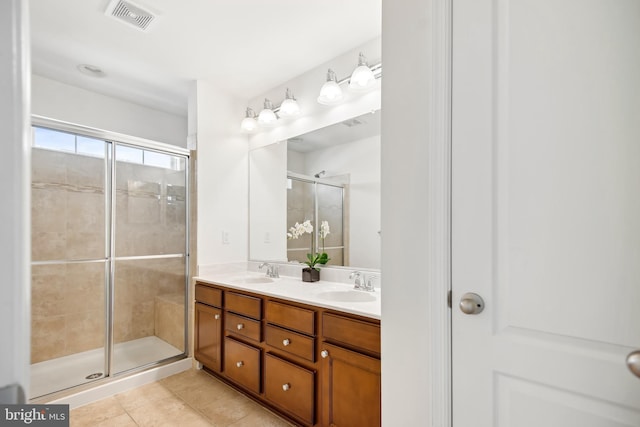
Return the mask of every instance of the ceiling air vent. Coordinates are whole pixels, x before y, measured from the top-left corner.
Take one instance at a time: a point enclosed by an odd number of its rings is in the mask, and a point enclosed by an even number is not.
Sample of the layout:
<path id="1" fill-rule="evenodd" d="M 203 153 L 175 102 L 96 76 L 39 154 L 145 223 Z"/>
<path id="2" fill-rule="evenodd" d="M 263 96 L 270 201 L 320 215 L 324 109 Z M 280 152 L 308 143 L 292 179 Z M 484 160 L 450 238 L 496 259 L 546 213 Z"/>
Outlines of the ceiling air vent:
<path id="1" fill-rule="evenodd" d="M 355 118 L 353 119 L 351 119 L 343 121 L 342 124 L 350 128 L 356 126 L 363 124 L 363 122 Z"/>
<path id="2" fill-rule="evenodd" d="M 105 11 L 105 15 L 110 16 L 122 22 L 134 27 L 143 32 L 147 32 L 155 21 L 157 21 L 157 16 L 140 6 L 128 1 L 120 0 L 112 0 L 107 7 Z"/>

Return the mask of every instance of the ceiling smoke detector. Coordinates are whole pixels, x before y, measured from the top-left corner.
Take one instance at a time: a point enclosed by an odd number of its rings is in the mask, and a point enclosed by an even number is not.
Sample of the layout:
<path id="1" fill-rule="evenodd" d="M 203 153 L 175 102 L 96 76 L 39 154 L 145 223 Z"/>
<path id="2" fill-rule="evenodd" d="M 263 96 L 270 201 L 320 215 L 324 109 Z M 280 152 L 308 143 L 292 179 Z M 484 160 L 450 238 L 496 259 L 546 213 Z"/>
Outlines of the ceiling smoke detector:
<path id="1" fill-rule="evenodd" d="M 157 16 L 144 8 L 129 1 L 119 0 L 112 0 L 109 3 L 105 11 L 105 15 L 112 17 L 119 21 L 134 27 L 139 30 L 145 32 L 149 32 L 150 28 L 157 20 Z"/>

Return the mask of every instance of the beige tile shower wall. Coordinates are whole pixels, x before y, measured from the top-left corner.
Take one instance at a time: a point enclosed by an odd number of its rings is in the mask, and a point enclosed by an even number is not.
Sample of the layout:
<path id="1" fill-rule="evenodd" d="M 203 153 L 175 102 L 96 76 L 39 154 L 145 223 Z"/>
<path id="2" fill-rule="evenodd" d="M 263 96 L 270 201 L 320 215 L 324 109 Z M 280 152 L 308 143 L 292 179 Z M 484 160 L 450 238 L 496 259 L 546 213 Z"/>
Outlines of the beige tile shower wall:
<path id="1" fill-rule="evenodd" d="M 32 267 L 32 341 L 31 362 L 35 363 L 104 346 L 105 324 L 105 300 L 104 263 L 92 263 L 90 264 L 70 264 L 40 265 Z"/>
<path id="2" fill-rule="evenodd" d="M 32 259 L 36 261 L 105 258 L 105 220 L 104 163 L 101 159 L 34 148 L 32 162 Z M 37 265 L 32 268 L 32 363 L 38 362 L 104 346 L 105 326 L 105 298 L 104 263 Z M 184 252 L 185 200 L 183 174 L 158 168 L 119 163 L 117 206 L 117 255 L 151 255 Z M 155 334 L 155 296 L 170 294 L 185 294 L 184 258 L 120 262 L 116 266 L 114 336 L 116 343 Z M 184 329 L 184 315 L 177 327 Z"/>
<path id="3" fill-rule="evenodd" d="M 114 339 L 116 343 L 128 341 L 156 334 L 156 297 L 180 295 L 182 299 L 182 310 L 184 310 L 185 291 L 184 258 L 170 259 L 121 261 L 116 263 L 115 286 L 114 327 Z M 176 326 L 184 333 L 184 313 L 183 317 L 175 318 Z M 181 345 L 176 348 L 183 349 L 184 345 L 184 338 L 182 338 Z"/>

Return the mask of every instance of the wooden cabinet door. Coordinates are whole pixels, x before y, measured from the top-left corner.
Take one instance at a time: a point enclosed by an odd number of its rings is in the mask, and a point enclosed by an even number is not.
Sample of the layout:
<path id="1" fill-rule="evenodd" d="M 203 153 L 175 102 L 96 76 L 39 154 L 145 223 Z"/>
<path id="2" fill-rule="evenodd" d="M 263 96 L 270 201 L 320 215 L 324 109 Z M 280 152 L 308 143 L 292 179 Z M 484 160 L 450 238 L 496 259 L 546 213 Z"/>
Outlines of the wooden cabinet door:
<path id="1" fill-rule="evenodd" d="M 217 372 L 221 372 L 222 340 L 222 311 L 221 309 L 205 305 L 200 303 L 195 303 L 195 358 L 204 365 Z"/>
<path id="2" fill-rule="evenodd" d="M 322 375 L 321 396 L 322 416 L 322 426 L 343 427 L 363 426 L 372 427 L 381 426 L 381 379 L 380 360 L 370 357 L 326 343 L 321 345 Z"/>

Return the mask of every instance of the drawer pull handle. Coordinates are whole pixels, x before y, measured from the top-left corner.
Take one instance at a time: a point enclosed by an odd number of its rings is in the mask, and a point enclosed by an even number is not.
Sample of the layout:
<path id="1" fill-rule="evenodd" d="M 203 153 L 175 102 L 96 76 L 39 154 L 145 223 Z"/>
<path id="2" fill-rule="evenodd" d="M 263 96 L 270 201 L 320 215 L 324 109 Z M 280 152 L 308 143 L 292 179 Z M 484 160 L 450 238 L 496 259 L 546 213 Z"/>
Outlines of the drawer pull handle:
<path id="1" fill-rule="evenodd" d="M 242 361 L 238 361 L 236 364 L 237 367 L 240 368 L 244 365 L 244 362 Z"/>
<path id="2" fill-rule="evenodd" d="M 215 320 L 219 320 L 220 319 L 220 315 L 219 314 L 215 314 L 214 317 Z"/>
<path id="3" fill-rule="evenodd" d="M 240 323 L 237 324 L 237 329 L 240 330 L 242 330 L 244 328 L 244 324 Z"/>
<path id="4" fill-rule="evenodd" d="M 287 391 L 291 388 L 290 385 L 291 384 L 286 383 L 282 385 L 282 390 L 286 392 Z"/>
<path id="5" fill-rule="evenodd" d="M 329 352 L 326 350 L 322 350 L 321 353 L 321 357 L 323 358 L 327 358 L 329 356 Z"/>
<path id="6" fill-rule="evenodd" d="M 286 346 L 290 345 L 291 341 L 288 339 L 284 339 L 282 342 L 284 346 Z"/>

